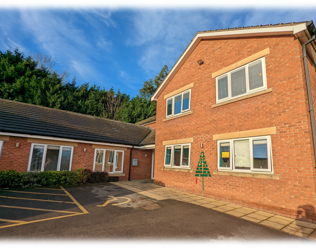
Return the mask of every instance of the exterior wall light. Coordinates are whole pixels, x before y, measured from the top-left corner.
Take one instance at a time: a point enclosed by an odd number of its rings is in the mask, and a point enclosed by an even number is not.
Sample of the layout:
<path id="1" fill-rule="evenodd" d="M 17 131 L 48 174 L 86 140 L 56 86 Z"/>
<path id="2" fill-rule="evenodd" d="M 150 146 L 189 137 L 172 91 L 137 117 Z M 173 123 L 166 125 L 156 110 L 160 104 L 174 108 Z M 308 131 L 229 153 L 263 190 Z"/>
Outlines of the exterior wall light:
<path id="1" fill-rule="evenodd" d="M 19 143 L 16 143 L 16 147 L 18 148 L 19 147 Z"/>
<path id="2" fill-rule="evenodd" d="M 86 148 L 84 148 L 83 151 L 86 152 Z"/>
<path id="3" fill-rule="evenodd" d="M 197 61 L 199 65 L 202 65 L 204 63 L 201 59 Z"/>

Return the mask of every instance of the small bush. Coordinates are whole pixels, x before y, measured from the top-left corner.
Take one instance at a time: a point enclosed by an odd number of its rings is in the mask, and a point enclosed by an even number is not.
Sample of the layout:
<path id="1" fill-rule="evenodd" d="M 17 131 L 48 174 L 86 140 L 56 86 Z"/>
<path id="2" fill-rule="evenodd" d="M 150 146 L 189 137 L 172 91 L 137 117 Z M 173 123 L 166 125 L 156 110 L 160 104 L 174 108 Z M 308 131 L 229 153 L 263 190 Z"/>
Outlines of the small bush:
<path id="1" fill-rule="evenodd" d="M 25 172 L 21 173 L 22 177 L 22 181 L 21 185 L 22 187 L 35 186 L 41 186 L 40 181 L 39 174 L 40 176 L 40 171 L 31 171 L 29 172 Z"/>
<path id="2" fill-rule="evenodd" d="M 106 172 L 91 172 L 89 177 L 87 181 L 88 183 L 92 183 L 107 182 L 108 178 L 108 173 Z"/>
<path id="3" fill-rule="evenodd" d="M 83 184 L 87 183 L 89 177 L 92 172 L 91 170 L 84 168 L 79 168 L 81 169 L 77 169 L 76 171 L 78 174 L 78 178 L 79 176 L 78 182 L 79 184 Z"/>
<path id="4" fill-rule="evenodd" d="M 13 170 L 10 170 L 6 171 L 0 171 L 0 186 L 1 188 L 10 187 L 17 187 L 21 186 L 22 178 L 22 177 L 21 173 L 18 172 Z"/>

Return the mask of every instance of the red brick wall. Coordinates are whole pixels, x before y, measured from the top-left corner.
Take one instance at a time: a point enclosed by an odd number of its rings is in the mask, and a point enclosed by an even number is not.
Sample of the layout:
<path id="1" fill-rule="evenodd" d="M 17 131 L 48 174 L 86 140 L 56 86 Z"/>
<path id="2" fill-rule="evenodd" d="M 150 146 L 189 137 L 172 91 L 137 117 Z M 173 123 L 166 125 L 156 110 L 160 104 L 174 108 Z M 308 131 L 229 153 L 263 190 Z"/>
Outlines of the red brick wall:
<path id="1" fill-rule="evenodd" d="M 2 152 L 0 160 L 0 170 L 15 170 L 21 172 L 27 171 L 29 156 L 32 142 L 27 142 L 27 138 L 15 137 L 10 137 L 8 141 L 4 141 Z M 92 144 L 78 143 L 74 148 L 72 164 L 72 171 L 81 168 L 87 168 L 93 170 L 94 154 L 95 148 L 92 148 Z M 150 179 L 151 169 L 151 150 L 143 150 L 133 149 L 133 158 L 139 159 L 139 167 L 131 167 L 131 180 L 142 179 Z M 130 148 L 124 151 L 124 157 L 123 170 L 124 176 L 119 177 L 119 180 L 128 180 L 129 169 L 130 159 Z M 19 148 L 16 147 L 16 143 L 19 143 Z M 83 149 L 86 148 L 86 151 Z"/>
<path id="2" fill-rule="evenodd" d="M 194 193 L 201 194 L 201 181 L 195 184 L 194 173 L 167 171 L 160 170 L 164 165 L 164 150 L 163 141 L 187 138 L 194 138 L 191 148 L 191 169 L 196 169 L 201 150 L 200 143 L 204 144 L 204 150 L 211 173 L 217 170 L 217 145 L 213 138 L 213 134 L 218 134 L 271 127 L 276 127 L 277 134 L 271 136 L 274 174 L 280 175 L 280 180 L 276 180 L 214 175 L 210 178 L 206 178 L 205 187 L 205 195 L 207 196 L 285 215 L 295 217 L 299 206 L 310 205 L 316 208 L 315 164 L 314 160 L 304 73 L 300 42 L 293 36 L 207 40 L 201 41 L 158 98 L 156 120 L 155 175 L 155 183 Z M 270 54 L 266 55 L 267 88 L 273 88 L 272 92 L 218 107 L 212 108 L 216 101 L 215 79 L 210 75 L 221 69 L 267 48 L 270 47 Z M 166 103 L 163 96 L 193 82 L 194 86 L 191 91 L 191 108 L 193 114 L 162 122 L 165 117 Z M 316 211 L 306 219 L 316 221 Z M 200 65 L 196 62 L 201 58 L 205 64 Z"/>
<path id="3" fill-rule="evenodd" d="M 132 154 L 132 159 L 138 159 L 138 166 L 131 166 L 131 180 L 146 179 L 151 179 L 151 175 L 152 157 L 152 150 L 147 150 L 133 149 Z"/>

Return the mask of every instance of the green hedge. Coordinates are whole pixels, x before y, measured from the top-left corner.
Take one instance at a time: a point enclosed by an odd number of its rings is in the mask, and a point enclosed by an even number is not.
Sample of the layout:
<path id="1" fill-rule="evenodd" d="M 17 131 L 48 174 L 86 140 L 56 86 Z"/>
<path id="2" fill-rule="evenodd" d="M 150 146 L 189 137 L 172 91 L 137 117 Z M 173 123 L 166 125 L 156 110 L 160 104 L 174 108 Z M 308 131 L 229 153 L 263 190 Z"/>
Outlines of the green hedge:
<path id="1" fill-rule="evenodd" d="M 93 172 L 87 169 L 82 168 L 74 171 L 63 171 L 31 172 L 26 172 L 20 173 L 16 171 L 12 170 L 4 171 L 0 171 L 0 188 L 14 188 L 18 187 L 41 186 L 48 186 L 71 185 L 77 185 L 87 183 L 91 183 L 106 182 L 108 179 L 108 174 L 105 172 Z"/>

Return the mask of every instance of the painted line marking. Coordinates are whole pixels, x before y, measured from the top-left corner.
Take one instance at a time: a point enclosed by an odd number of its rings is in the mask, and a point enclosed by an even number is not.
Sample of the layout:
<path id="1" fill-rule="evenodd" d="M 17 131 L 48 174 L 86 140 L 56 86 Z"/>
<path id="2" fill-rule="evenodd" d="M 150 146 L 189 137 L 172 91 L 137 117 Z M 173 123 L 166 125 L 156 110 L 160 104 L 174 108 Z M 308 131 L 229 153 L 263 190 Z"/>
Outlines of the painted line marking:
<path id="1" fill-rule="evenodd" d="M 0 226 L 0 229 L 5 228 L 17 226 L 21 226 L 22 225 L 34 223 L 38 222 L 51 220 L 63 218 L 74 216 L 81 215 L 84 213 L 76 213 L 74 214 L 66 215 L 57 217 L 42 219 L 32 221 L 28 221 L 23 223 L 18 224 L 14 224 L 2 226 Z"/>
<path id="2" fill-rule="evenodd" d="M 54 212 L 61 213 L 77 213 L 79 212 L 66 211 L 58 210 L 44 209 L 36 208 L 24 207 L 12 206 L 0 205 L 0 207 L 9 208 L 21 209 L 28 210 L 44 211 Z"/>
<path id="3" fill-rule="evenodd" d="M 47 195 L 55 195 L 64 196 L 68 196 L 65 194 L 60 194 L 46 193 L 29 192 L 23 191 L 6 190 L 3 192 L 9 192 L 24 193 L 36 194 Z"/>
<path id="4" fill-rule="evenodd" d="M 60 191 L 64 191 L 62 189 L 58 188 L 32 188 L 35 189 L 48 190 Z"/>
<path id="5" fill-rule="evenodd" d="M 0 221 L 5 222 L 14 223 L 18 224 L 22 224 L 26 222 L 24 221 L 14 220 L 4 219 L 0 219 Z"/>
<path id="6" fill-rule="evenodd" d="M 0 196 L 0 198 L 16 199 L 25 200 L 39 201 L 50 202 L 64 203 L 75 204 L 74 202 L 59 201 L 51 200 L 35 199 L 29 198 L 13 197 L 4 196 Z"/>
<path id="7" fill-rule="evenodd" d="M 67 195 L 68 195 L 71 200 L 79 207 L 84 214 L 90 213 L 74 198 L 67 190 L 65 190 L 61 185 L 60 187 L 66 194 Z"/>
<path id="8" fill-rule="evenodd" d="M 113 204 L 111 205 L 116 206 L 121 205 L 127 203 L 131 201 L 131 199 L 126 197 L 116 197 L 116 198 L 113 196 L 107 196 L 111 198 L 111 200 L 107 200 L 103 205 L 97 205 L 97 207 L 103 207 L 107 206 L 110 202 L 116 201 L 121 198 L 123 199 L 127 199 L 127 201 L 119 203 Z"/>

